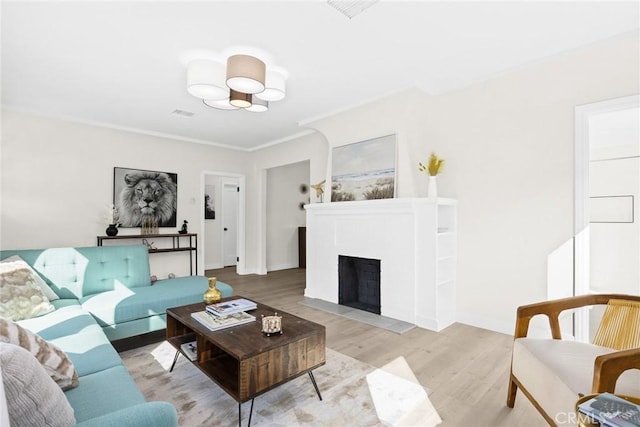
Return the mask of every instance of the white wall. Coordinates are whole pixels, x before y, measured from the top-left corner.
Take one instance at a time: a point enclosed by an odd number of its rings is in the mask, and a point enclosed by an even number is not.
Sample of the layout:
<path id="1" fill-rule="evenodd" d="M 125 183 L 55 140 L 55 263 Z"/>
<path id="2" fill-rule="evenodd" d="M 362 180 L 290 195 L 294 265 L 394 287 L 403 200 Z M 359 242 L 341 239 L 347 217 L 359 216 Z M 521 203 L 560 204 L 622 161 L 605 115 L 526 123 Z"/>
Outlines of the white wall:
<path id="1" fill-rule="evenodd" d="M 309 192 L 301 193 L 300 189 L 301 183 L 309 187 L 309 161 L 267 169 L 267 174 L 266 253 L 266 261 L 267 271 L 272 271 L 299 267 L 298 250 L 298 227 L 306 225 L 306 212 L 299 207 L 300 203 L 307 204 L 309 199 Z"/>
<path id="2" fill-rule="evenodd" d="M 426 177 L 418 172 L 417 163 L 434 151 L 447 161 L 442 174 L 438 179 L 439 195 L 459 199 L 458 301 L 457 306 L 459 321 L 512 334 L 517 305 L 546 299 L 546 262 L 548 254 L 572 237 L 573 225 L 574 107 L 585 103 L 639 93 L 639 46 L 637 32 L 546 60 L 458 91 L 433 97 L 413 92 L 403 93 L 309 124 L 323 133 L 332 146 L 398 132 L 398 193 L 400 197 L 426 195 Z"/>
<path id="3" fill-rule="evenodd" d="M 165 232 L 176 232 L 184 219 L 188 220 L 190 232 L 199 232 L 203 209 L 203 197 L 201 193 L 202 170 L 215 170 L 243 173 L 247 153 L 239 151 L 64 121 L 39 117 L 3 110 L 1 175 L 2 179 L 2 210 L 0 220 L 1 236 L 0 247 L 4 249 L 39 248 L 61 246 L 96 246 L 96 235 L 103 235 L 106 227 L 103 218 L 105 206 L 113 201 L 113 166 L 173 172 L 178 174 L 178 192 L 177 227 L 160 229 Z M 188 274 L 188 255 L 184 253 L 153 254 L 150 258 L 152 273 L 164 278 L 170 272 L 180 275 Z M 120 234 L 138 234 L 140 229 L 121 229 Z M 203 271 L 203 260 L 199 258 L 199 271 Z"/>

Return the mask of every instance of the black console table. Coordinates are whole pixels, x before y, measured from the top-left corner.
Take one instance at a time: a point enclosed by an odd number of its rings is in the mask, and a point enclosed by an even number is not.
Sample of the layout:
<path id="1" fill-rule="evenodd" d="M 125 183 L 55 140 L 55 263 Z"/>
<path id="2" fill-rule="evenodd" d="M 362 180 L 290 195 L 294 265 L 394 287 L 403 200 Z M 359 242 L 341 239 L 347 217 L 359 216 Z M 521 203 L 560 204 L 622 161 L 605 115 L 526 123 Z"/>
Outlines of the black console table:
<path id="1" fill-rule="evenodd" d="M 149 253 L 161 253 L 172 252 L 189 251 L 190 275 L 194 275 L 194 268 L 197 275 L 198 268 L 197 259 L 197 233 L 188 233 L 184 234 L 174 233 L 169 234 L 138 234 L 111 236 L 97 236 L 97 246 L 103 246 L 103 240 L 148 239 L 171 238 L 172 247 L 149 249 Z M 188 246 L 181 246 L 181 239 L 185 239 L 188 238 Z"/>

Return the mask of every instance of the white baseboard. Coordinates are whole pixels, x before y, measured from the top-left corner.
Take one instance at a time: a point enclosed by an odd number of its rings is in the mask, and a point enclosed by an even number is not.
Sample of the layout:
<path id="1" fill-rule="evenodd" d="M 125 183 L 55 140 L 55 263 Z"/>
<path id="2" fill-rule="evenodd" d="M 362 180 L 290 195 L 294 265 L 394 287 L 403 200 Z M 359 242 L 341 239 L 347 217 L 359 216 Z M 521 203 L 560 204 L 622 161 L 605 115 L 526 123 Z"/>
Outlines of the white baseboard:
<path id="1" fill-rule="evenodd" d="M 515 319 L 513 322 L 509 322 L 493 318 L 490 318 L 469 313 L 461 312 L 457 312 L 456 320 L 460 323 L 493 331 L 513 336 L 515 328 Z"/>
<path id="2" fill-rule="evenodd" d="M 267 271 L 275 271 L 289 269 L 298 268 L 298 263 L 296 262 L 294 263 L 287 263 L 269 266 L 267 266 Z"/>
<path id="3" fill-rule="evenodd" d="M 515 316 L 512 322 L 461 312 L 457 312 L 457 322 L 460 323 L 508 335 L 513 336 L 515 331 Z M 534 338 L 550 338 L 550 329 L 546 321 L 546 317 L 542 316 L 535 316 L 532 320 L 529 326 L 527 337 Z M 567 338 L 572 339 L 571 335 L 563 334 L 563 338 Z"/>

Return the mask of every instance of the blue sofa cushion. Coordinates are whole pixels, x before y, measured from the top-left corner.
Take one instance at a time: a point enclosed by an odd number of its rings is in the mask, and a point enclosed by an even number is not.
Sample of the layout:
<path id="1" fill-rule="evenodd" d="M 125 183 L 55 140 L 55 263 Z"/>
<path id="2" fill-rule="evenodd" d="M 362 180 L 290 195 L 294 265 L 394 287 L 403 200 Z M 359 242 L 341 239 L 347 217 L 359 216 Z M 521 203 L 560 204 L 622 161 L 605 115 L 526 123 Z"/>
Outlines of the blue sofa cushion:
<path id="1" fill-rule="evenodd" d="M 81 298 L 85 296 L 115 289 L 119 284 L 130 288 L 150 286 L 150 272 L 148 258 L 148 250 L 145 245 L 125 245 L 121 246 L 68 248 L 57 248 L 30 250 L 0 251 L 0 260 L 12 255 L 18 255 L 34 268 L 60 298 Z"/>
<path id="2" fill-rule="evenodd" d="M 112 326 L 134 320 L 165 314 L 167 308 L 200 302 L 205 291 L 208 287 L 207 278 L 202 276 L 190 276 L 174 279 L 156 281 L 153 286 L 146 287 L 128 288 L 120 286 L 111 291 L 85 297 L 80 299 L 81 306 L 93 315 L 100 326 L 105 327 Z M 230 295 L 233 289 L 227 284 L 218 282 L 218 287 Z"/>
<path id="3" fill-rule="evenodd" d="M 74 410 L 75 418 L 78 423 L 129 407 L 147 402 L 125 367 L 121 365 L 81 377 L 79 386 L 64 393 Z"/>
<path id="4" fill-rule="evenodd" d="M 22 326 L 39 335 L 44 339 L 62 349 L 73 363 L 79 376 L 85 375 L 123 364 L 120 357 L 104 334 L 101 327 L 97 325 L 93 317 L 79 306 L 75 305 L 61 308 L 46 316 L 17 322 Z"/>

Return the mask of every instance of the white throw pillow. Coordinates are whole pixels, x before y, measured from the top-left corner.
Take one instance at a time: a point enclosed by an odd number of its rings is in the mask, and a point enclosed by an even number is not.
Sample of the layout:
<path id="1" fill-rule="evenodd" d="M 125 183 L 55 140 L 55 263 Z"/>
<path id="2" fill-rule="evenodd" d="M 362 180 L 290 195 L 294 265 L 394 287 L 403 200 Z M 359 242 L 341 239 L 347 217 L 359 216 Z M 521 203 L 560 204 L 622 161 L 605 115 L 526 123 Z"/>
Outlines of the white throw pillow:
<path id="1" fill-rule="evenodd" d="M 53 301 L 59 299 L 59 297 L 51 288 L 31 266 L 18 255 L 14 255 L 1 261 L 0 260 L 0 264 L 10 264 L 16 266 L 16 267 L 21 266 L 28 268 L 33 274 L 33 283 L 38 286 L 49 301 Z"/>
<path id="2" fill-rule="evenodd" d="M 21 347 L 12 344 L 0 343 L 0 363 L 2 367 L 1 375 L 7 402 L 10 422 L 11 427 L 41 426 L 62 427 L 71 426 L 75 424 L 74 412 L 63 392 L 47 374 L 38 361 L 26 350 Z"/>

